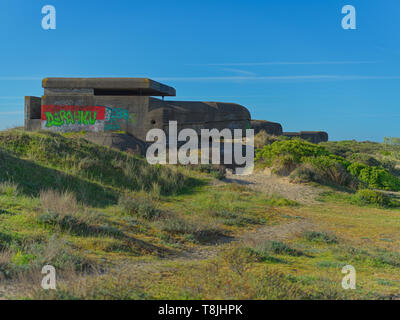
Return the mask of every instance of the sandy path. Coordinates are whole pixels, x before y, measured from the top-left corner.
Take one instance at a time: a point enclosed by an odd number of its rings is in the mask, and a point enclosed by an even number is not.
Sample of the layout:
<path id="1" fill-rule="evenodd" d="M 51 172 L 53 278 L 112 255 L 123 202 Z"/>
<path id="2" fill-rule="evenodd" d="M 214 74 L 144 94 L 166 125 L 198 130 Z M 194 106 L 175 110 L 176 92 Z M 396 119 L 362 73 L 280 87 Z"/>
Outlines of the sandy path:
<path id="1" fill-rule="evenodd" d="M 315 199 L 321 191 L 318 188 L 302 184 L 294 184 L 289 182 L 288 178 L 278 177 L 261 172 L 256 172 L 250 175 L 244 176 L 235 175 L 229 172 L 228 172 L 224 182 L 229 183 L 236 183 L 246 185 L 252 189 L 272 195 L 278 195 L 288 199 L 293 200 L 302 204 L 315 204 L 317 203 Z"/>

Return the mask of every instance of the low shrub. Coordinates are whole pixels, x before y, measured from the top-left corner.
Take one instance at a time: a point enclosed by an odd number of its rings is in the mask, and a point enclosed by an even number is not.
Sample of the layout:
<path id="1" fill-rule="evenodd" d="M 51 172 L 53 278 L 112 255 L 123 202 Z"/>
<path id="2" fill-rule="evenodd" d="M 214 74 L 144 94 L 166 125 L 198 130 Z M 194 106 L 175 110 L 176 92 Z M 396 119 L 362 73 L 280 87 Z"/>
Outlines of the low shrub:
<path id="1" fill-rule="evenodd" d="M 264 203 L 270 206 L 279 207 L 289 206 L 293 207 L 295 206 L 299 206 L 299 203 L 293 200 L 287 199 L 279 196 L 273 195 L 271 196 L 263 199 L 263 201 Z"/>
<path id="2" fill-rule="evenodd" d="M 38 215 L 38 221 L 46 225 L 57 227 L 62 231 L 81 236 L 93 236 L 107 235 L 117 237 L 123 237 L 123 232 L 113 227 L 106 224 L 103 220 L 98 213 L 94 212 L 86 211 L 81 213 L 69 214 L 62 214 L 53 211 Z"/>
<path id="3" fill-rule="evenodd" d="M 351 187 L 355 188 L 357 186 L 357 182 L 351 174 L 346 170 L 346 166 L 349 166 L 348 162 L 341 158 L 331 155 L 329 156 L 309 157 L 304 160 L 305 162 L 310 164 L 315 168 L 314 172 L 318 172 L 319 173 L 314 175 L 314 178 L 319 179 L 321 181 L 315 180 L 313 181 L 324 183 L 332 184 L 340 186 Z"/>
<path id="4" fill-rule="evenodd" d="M 329 153 L 324 147 L 304 141 L 295 139 L 289 140 L 277 141 L 260 149 L 256 151 L 256 156 L 255 160 L 264 164 L 267 166 L 271 166 L 276 158 L 283 156 L 290 156 L 294 163 L 301 163 L 304 157 L 315 157 L 325 155 L 329 155 Z"/>
<path id="5" fill-rule="evenodd" d="M 373 157 L 367 154 L 361 153 L 354 153 L 356 154 L 352 154 L 350 158 L 349 156 L 349 160 L 351 160 L 351 162 L 356 162 L 364 164 L 368 166 L 380 166 L 382 165 L 380 161 Z"/>
<path id="6" fill-rule="evenodd" d="M 273 161 L 272 165 L 272 169 L 273 173 L 274 173 L 281 176 L 287 176 L 298 166 L 298 162 L 297 161 L 293 155 L 287 154 L 288 155 L 283 155 L 276 157 Z"/>
<path id="7" fill-rule="evenodd" d="M 290 181 L 294 183 L 299 183 L 318 182 L 322 182 L 323 179 L 319 171 L 312 165 L 308 163 L 301 165 L 293 171 L 290 175 Z"/>
<path id="8" fill-rule="evenodd" d="M 385 169 L 378 167 L 371 167 L 361 163 L 356 162 L 351 164 L 348 168 L 348 170 L 353 176 L 357 177 L 359 181 L 363 182 L 368 188 L 375 189 L 379 189 L 395 191 L 400 191 L 400 179 L 397 177 L 392 175 Z"/>
<path id="9" fill-rule="evenodd" d="M 256 262 L 260 262 L 265 261 L 265 256 L 261 253 L 258 252 L 251 248 L 245 247 L 234 246 L 226 249 L 221 252 L 220 256 L 224 262 L 228 265 L 231 270 L 241 276 L 243 275 L 250 266 L 249 264 Z"/>
<path id="10" fill-rule="evenodd" d="M 361 189 L 363 190 L 358 190 L 356 194 L 352 197 L 353 202 L 354 202 L 360 205 L 374 205 L 382 207 L 388 207 L 395 206 L 395 204 L 392 199 L 388 196 L 381 192 L 367 189 Z"/>
<path id="11" fill-rule="evenodd" d="M 30 274 L 34 272 L 39 274 L 44 265 L 49 264 L 62 271 L 67 270 L 73 270 L 81 272 L 88 271 L 93 268 L 93 262 L 75 253 L 70 247 L 67 242 L 53 235 L 47 242 L 39 242 L 27 243 L 21 246 L 12 246 L 6 250 L 0 251 L 0 277 L 11 279 L 19 277 L 25 274 Z"/>
<path id="12" fill-rule="evenodd" d="M 284 254 L 292 256 L 301 256 L 305 254 L 301 251 L 297 250 L 282 242 L 276 241 L 269 241 L 271 240 L 262 243 L 259 243 L 255 248 L 256 251 L 260 253 L 266 254 Z"/>
<path id="13" fill-rule="evenodd" d="M 161 220 L 157 222 L 159 228 L 163 231 L 173 235 L 182 235 L 186 236 L 186 239 L 192 240 L 200 242 L 207 242 L 213 240 L 218 237 L 223 235 L 222 231 L 217 224 L 213 223 L 208 223 L 197 221 L 188 221 L 176 216 L 172 215 Z"/>
<path id="14" fill-rule="evenodd" d="M 140 195 L 129 196 L 127 195 L 122 195 L 119 199 L 119 205 L 127 214 L 131 215 L 135 215 L 142 218 L 149 220 L 153 220 L 162 216 L 162 212 L 158 209 L 156 204 L 154 200 L 148 196 Z"/>
<path id="15" fill-rule="evenodd" d="M 198 172 L 207 173 L 219 180 L 225 179 L 226 175 L 226 169 L 225 167 L 220 165 L 204 164 L 200 164 L 198 165 L 191 165 L 190 168 L 191 169 Z"/>
<path id="16" fill-rule="evenodd" d="M 339 243 L 338 242 L 337 236 L 324 232 L 309 231 L 304 233 L 304 237 L 309 241 L 316 242 L 323 242 L 329 244 Z"/>
<path id="17" fill-rule="evenodd" d="M 255 219 L 257 218 L 250 217 L 241 212 L 234 212 L 227 210 L 211 210 L 211 215 L 221 220 L 222 223 L 226 225 L 233 226 L 243 226 L 251 224 L 260 224 L 260 219 Z"/>

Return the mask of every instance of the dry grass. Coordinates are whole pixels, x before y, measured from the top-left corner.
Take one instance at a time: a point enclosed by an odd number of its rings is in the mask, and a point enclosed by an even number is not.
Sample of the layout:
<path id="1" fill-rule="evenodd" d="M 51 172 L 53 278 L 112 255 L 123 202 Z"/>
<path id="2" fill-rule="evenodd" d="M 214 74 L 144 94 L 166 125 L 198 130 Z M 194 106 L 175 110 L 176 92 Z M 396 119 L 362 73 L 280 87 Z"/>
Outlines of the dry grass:
<path id="1" fill-rule="evenodd" d="M 96 271 L 89 275 L 78 274 L 74 271 L 64 272 L 57 282 L 57 290 L 51 290 L 45 291 L 37 287 L 32 287 L 26 291 L 26 295 L 31 298 L 39 300 L 61 300 L 65 299 L 69 300 L 73 299 L 86 300 L 135 300 L 149 298 L 149 295 L 143 293 L 140 283 L 140 278 L 133 272 L 132 267 L 126 267 L 125 266 L 112 270 L 106 274 L 100 271 Z"/>
<path id="2" fill-rule="evenodd" d="M 19 195 L 19 189 L 18 184 L 15 183 L 11 181 L 3 181 L 5 182 L 0 182 L 0 195 L 12 196 L 16 196 Z"/>
<path id="3" fill-rule="evenodd" d="M 44 190 L 40 192 L 40 201 L 43 208 L 48 212 L 56 212 L 62 216 L 69 215 L 74 215 L 78 212 L 79 208 L 78 203 L 76 197 L 73 193 L 68 191 L 58 192 L 59 191 L 48 189 L 50 190 Z"/>
<path id="4" fill-rule="evenodd" d="M 266 145 L 268 145 L 274 142 L 279 140 L 279 137 L 272 135 L 268 134 L 265 130 L 262 130 L 254 136 L 254 146 L 257 148 L 261 148 Z"/>

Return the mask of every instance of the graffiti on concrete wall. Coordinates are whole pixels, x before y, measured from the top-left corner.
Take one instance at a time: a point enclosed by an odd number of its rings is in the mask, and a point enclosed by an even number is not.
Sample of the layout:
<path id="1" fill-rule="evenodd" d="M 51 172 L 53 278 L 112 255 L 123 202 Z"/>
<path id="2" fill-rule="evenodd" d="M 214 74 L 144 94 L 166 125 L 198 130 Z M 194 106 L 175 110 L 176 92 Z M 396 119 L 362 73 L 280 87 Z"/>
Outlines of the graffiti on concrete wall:
<path id="1" fill-rule="evenodd" d="M 42 129 L 65 132 L 78 131 L 92 131 L 96 132 L 109 131 L 117 131 L 122 129 L 127 123 L 134 123 L 135 119 L 135 114 L 129 114 L 128 109 L 106 107 L 102 106 L 65 106 L 49 105 L 47 106 L 42 106 L 42 111 L 41 122 Z"/>
<path id="2" fill-rule="evenodd" d="M 126 124 L 129 120 L 129 114 L 128 110 L 119 108 L 112 108 L 106 107 L 106 121 L 104 127 L 104 131 L 113 131 L 120 130 L 121 128 L 121 123 L 125 122 Z"/>

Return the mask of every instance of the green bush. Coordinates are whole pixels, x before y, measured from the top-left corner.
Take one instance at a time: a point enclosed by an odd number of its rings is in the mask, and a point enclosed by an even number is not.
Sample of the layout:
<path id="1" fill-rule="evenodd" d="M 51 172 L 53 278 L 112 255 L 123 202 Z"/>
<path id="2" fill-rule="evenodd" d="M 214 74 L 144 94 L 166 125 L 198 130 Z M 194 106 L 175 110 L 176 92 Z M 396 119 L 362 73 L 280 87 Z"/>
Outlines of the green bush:
<path id="1" fill-rule="evenodd" d="M 293 155 L 287 154 L 279 156 L 275 158 L 272 165 L 272 169 L 275 174 L 282 176 L 288 176 L 298 165 L 298 163 Z"/>
<path id="2" fill-rule="evenodd" d="M 343 186 L 354 187 L 355 181 L 345 169 L 351 164 L 342 157 L 331 154 L 323 147 L 305 141 L 297 140 L 287 140 L 273 143 L 256 152 L 256 161 L 272 168 L 274 173 L 281 175 L 291 175 L 291 180 L 295 182 L 306 182 L 313 181 L 321 183 L 328 183 Z"/>
<path id="3" fill-rule="evenodd" d="M 263 147 L 263 148 L 256 151 L 256 161 L 263 163 L 268 166 L 272 165 L 274 160 L 282 156 L 290 156 L 295 163 L 301 163 L 304 157 L 315 157 L 325 155 L 329 155 L 329 153 L 324 147 L 304 141 L 294 139 L 292 140 L 277 141 L 269 145 Z"/>
<path id="4" fill-rule="evenodd" d="M 352 154 L 350 158 L 351 162 L 356 162 L 364 164 L 368 166 L 377 166 L 377 167 L 382 165 L 380 161 L 379 161 L 375 158 L 367 154 L 361 153 L 354 153 L 356 154 Z"/>
<path id="5" fill-rule="evenodd" d="M 381 192 L 367 189 L 362 189 L 364 190 L 359 190 L 352 198 L 355 203 L 363 205 L 376 205 L 382 207 L 387 207 L 394 206 L 395 204 L 391 199 L 391 198 Z"/>
<path id="6" fill-rule="evenodd" d="M 322 181 L 315 180 L 315 181 L 323 183 L 332 183 L 336 185 L 350 187 L 355 187 L 357 184 L 355 180 L 349 173 L 345 168 L 350 164 L 342 158 L 331 155 L 327 156 L 309 157 L 304 160 L 305 162 L 311 164 L 316 170 L 314 171 L 319 173 L 314 176 L 314 179 L 319 179 Z"/>
<path id="7" fill-rule="evenodd" d="M 313 165 L 306 163 L 308 164 L 303 164 L 301 165 L 293 171 L 290 175 L 290 181 L 294 183 L 298 183 L 317 182 L 322 182 L 323 179 L 319 171 Z"/>
<path id="8" fill-rule="evenodd" d="M 348 171 L 360 181 L 364 183 L 369 188 L 396 191 L 400 191 L 400 179 L 392 175 L 385 169 L 378 167 L 371 167 L 361 163 L 353 163 L 348 167 Z"/>

